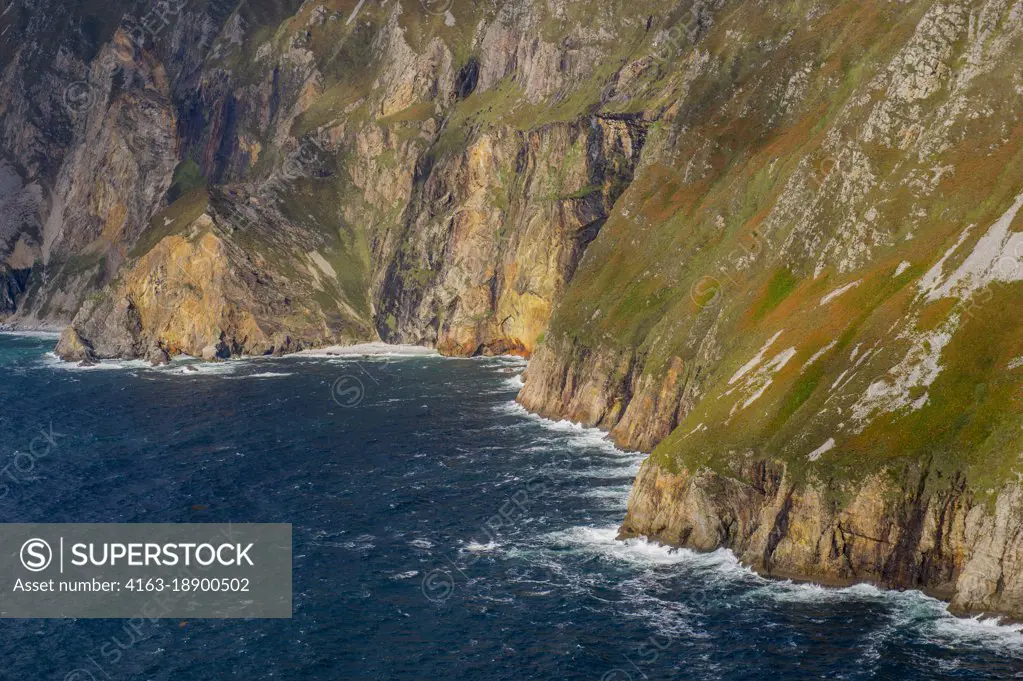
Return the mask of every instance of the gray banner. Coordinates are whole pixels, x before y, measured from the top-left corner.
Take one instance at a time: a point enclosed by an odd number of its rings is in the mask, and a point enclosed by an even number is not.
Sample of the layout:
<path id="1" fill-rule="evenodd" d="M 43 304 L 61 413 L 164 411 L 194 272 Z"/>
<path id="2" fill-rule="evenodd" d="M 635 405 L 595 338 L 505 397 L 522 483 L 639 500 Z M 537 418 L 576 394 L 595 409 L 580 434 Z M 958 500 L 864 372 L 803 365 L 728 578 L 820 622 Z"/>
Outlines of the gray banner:
<path id="1" fill-rule="evenodd" d="M 292 614 L 292 526 L 288 524 L 0 524 L 0 618 L 290 618 Z"/>

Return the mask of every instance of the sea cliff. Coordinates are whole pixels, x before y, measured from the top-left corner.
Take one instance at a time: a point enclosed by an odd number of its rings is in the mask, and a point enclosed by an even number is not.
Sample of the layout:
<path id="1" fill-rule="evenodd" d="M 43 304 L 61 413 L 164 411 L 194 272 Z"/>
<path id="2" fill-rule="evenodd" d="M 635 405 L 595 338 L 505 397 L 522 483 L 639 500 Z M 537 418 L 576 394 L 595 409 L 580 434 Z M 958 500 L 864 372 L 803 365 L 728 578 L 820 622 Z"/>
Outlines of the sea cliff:
<path id="1" fill-rule="evenodd" d="M 838 583 L 864 581 L 939 594 L 960 610 L 1022 614 L 1023 510 L 1020 499 L 1023 255 L 1023 122 L 1023 5 L 1018 1 L 687 0 L 680 2 L 357 3 L 349 0 L 190 2 L 157 33 L 138 35 L 146 7 L 117 2 L 89 18 L 52 0 L 32 0 L 0 18 L 23 37 L 0 42 L 0 207 L 0 319 L 17 324 L 67 324 L 57 352 L 70 361 L 136 356 L 159 363 L 178 353 L 217 359 L 371 340 L 426 345 L 451 355 L 517 354 L 531 358 L 519 402 L 536 413 L 602 427 L 623 447 L 652 452 L 636 482 L 621 533 L 704 550 L 725 546 L 763 573 Z"/>

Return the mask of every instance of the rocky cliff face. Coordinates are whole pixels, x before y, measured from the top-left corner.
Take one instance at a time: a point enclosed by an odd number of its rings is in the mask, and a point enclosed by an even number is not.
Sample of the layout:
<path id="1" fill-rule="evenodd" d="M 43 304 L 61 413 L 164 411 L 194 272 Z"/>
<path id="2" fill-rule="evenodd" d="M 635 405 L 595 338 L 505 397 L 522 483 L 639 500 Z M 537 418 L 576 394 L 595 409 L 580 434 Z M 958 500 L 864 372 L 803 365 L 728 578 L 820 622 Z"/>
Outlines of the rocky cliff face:
<path id="1" fill-rule="evenodd" d="M 451 354 L 532 353 L 580 259 L 634 175 L 649 122 L 636 112 L 597 111 L 599 64 L 579 57 L 578 47 L 524 39 L 513 26 L 539 31 L 559 21 L 593 59 L 614 49 L 612 36 L 559 16 L 564 9 L 528 4 L 495 8 L 425 6 L 415 2 L 373 6 L 307 2 L 295 7 L 187 5 L 155 36 L 140 34 L 130 15 L 93 46 L 93 57 L 74 66 L 85 79 L 70 84 L 63 131 L 72 140 L 58 158 L 21 134 L 9 144 L 11 156 L 41 155 L 59 170 L 40 219 L 52 231 L 41 239 L 32 283 L 14 306 L 13 322 L 66 321 L 80 307 L 60 353 L 67 357 L 147 354 L 150 346 L 191 353 L 220 334 L 232 353 L 278 351 L 331 341 L 378 339 L 434 345 Z M 258 331 L 228 332 L 250 310 L 222 311 L 217 318 L 165 320 L 140 311 L 154 305 L 130 282 L 175 244 L 146 255 L 159 241 L 208 228 L 177 220 L 172 227 L 153 222 L 158 211 L 187 212 L 186 193 L 201 186 L 221 187 L 222 215 L 205 215 L 240 252 L 263 248 L 275 227 L 274 261 L 310 280 L 290 291 L 293 277 L 267 277 L 260 292 L 227 299 L 237 307 L 277 296 L 322 319 L 312 325 L 281 309 L 256 316 Z M 291 260 L 309 258 L 302 234 L 327 232 L 341 267 L 324 269 Z M 149 286 L 157 307 L 177 309 L 173 285 Z M 29 66 L 12 63 L 7 76 L 12 85 L 29 77 Z M 29 113 L 10 113 L 11 130 L 29 127 Z M 182 326 L 206 329 L 191 342 L 182 342 Z M 323 287 L 335 289 L 339 297 L 320 310 Z M 224 223 L 240 212 L 248 227 L 229 230 Z M 132 342 L 110 338 L 113 329 L 131 329 Z M 186 54 L 194 49 L 206 55 L 204 62 Z M 288 344 L 267 341 L 283 332 Z M 55 47 L 50 59 L 69 59 Z M 565 62 L 551 73 L 551 59 Z M 188 290 L 207 285 L 202 276 Z M 344 323 L 323 325 L 331 315 Z M 106 299 L 85 301 L 90 292 Z"/>
<path id="2" fill-rule="evenodd" d="M 465 152 L 434 167 L 417 191 L 397 253 L 382 289 L 381 330 L 385 340 L 432 344 L 448 354 L 531 354 L 549 322 L 554 302 L 559 298 L 589 243 L 596 237 L 620 194 L 630 182 L 644 142 L 644 122 L 625 118 L 593 117 L 569 124 L 551 124 L 527 133 L 500 129 L 472 140 Z"/>
<path id="3" fill-rule="evenodd" d="M 57 350 L 64 358 L 76 361 L 118 357 L 149 359 L 158 363 L 177 353 L 217 360 L 242 354 L 280 354 L 323 345 L 352 343 L 371 335 L 367 297 L 346 293 L 339 270 L 350 265 L 340 240 L 326 228 L 323 233 L 289 221 L 285 215 L 254 197 L 244 214 L 235 213 L 238 197 L 229 198 L 217 192 L 211 196 L 200 189 L 153 218 L 156 244 L 126 266 L 108 294 L 89 297 L 73 325 L 66 329 Z M 159 239 L 160 229 L 175 231 Z M 184 232 L 178 233 L 175 224 L 187 225 Z M 279 239 L 282 230 L 288 234 L 287 239 Z"/>
<path id="4" fill-rule="evenodd" d="M 39 205 L 42 199 L 42 192 L 38 186 L 25 186 L 17 173 L 9 164 L 3 163 L 0 167 L 0 255 L 4 259 L 0 263 L 0 315 L 7 316 L 16 312 L 18 304 L 22 297 L 36 256 L 39 252 L 42 230 L 39 221 Z"/>
<path id="5" fill-rule="evenodd" d="M 992 508 L 978 501 L 961 476 L 946 477 L 928 469 L 914 469 L 895 474 L 889 469 L 838 489 L 828 481 L 793 482 L 782 465 L 766 463 L 751 456 L 735 463 L 727 474 L 704 470 L 671 473 L 651 462 L 643 467 L 636 482 L 621 537 L 644 536 L 667 544 L 705 550 L 727 547 L 762 574 L 838 585 L 865 581 L 898 589 L 918 589 L 950 601 L 955 612 L 1002 613 L 1017 616 L 1023 609 L 1023 554 L 1019 545 L 1023 524 L 1023 494 L 1017 482 L 1000 489 Z"/>
<path id="6" fill-rule="evenodd" d="M 951 600 L 959 610 L 1020 613 L 1019 558 L 1023 549 L 1019 500 L 1019 319 L 1008 311 L 1022 290 L 1023 250 L 1017 243 L 1023 184 L 1020 162 L 1020 49 L 1022 6 L 1012 2 L 939 3 L 803 6 L 805 26 L 788 25 L 782 11 L 747 2 L 713 26 L 690 54 L 689 95 L 664 114 L 661 135 L 650 135 L 641 168 L 577 273 L 529 370 L 520 401 L 533 410 L 606 428 L 622 445 L 654 451 L 637 480 L 622 533 L 706 550 L 726 545 L 763 573 L 832 582 L 869 581 L 899 588 L 921 588 Z M 769 53 L 765 68 L 735 68 Z"/>
<path id="7" fill-rule="evenodd" d="M 926 589 L 966 609 L 1021 613 L 1020 400 L 1023 354 L 1017 303 L 1023 294 L 1021 99 L 1023 87 L 1023 5 L 1018 1 L 685 0 L 680 3 L 519 1 L 497 5 L 331 0 L 188 3 L 150 36 L 137 33 L 146 6 L 112 3 L 101 14 L 33 0 L 0 19 L 27 37 L 2 40 L 0 143 L 0 317 L 22 323 L 71 322 L 57 351 L 69 359 L 280 353 L 320 344 L 377 339 L 431 345 L 453 355 L 516 353 L 532 357 L 519 401 L 537 413 L 603 427 L 623 446 L 653 451 L 636 484 L 622 533 L 703 549 L 727 546 L 763 572 L 838 582 L 859 580 Z"/>

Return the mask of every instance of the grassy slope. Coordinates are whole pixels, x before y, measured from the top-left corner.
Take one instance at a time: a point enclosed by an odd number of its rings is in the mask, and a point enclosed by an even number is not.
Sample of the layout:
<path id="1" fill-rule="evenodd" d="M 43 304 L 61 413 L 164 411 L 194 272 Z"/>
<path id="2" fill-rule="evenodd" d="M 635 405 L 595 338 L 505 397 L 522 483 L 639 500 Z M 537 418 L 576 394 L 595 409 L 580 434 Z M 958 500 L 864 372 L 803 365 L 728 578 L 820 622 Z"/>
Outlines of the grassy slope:
<path id="1" fill-rule="evenodd" d="M 971 122 L 963 141 L 937 158 L 916 159 L 868 144 L 863 147 L 890 187 L 874 186 L 863 206 L 885 199 L 880 220 L 891 233 L 890 247 L 879 249 L 868 267 L 846 276 L 828 269 L 814 280 L 812 263 L 781 259 L 777 251 L 785 236 L 776 234 L 753 269 L 720 271 L 750 247 L 795 167 L 806 158 L 824 175 L 822 143 L 829 128 L 854 129 L 863 119 L 839 120 L 838 114 L 905 42 L 929 3 L 918 3 L 897 19 L 886 2 L 831 3 L 832 11 L 813 21 L 790 21 L 808 11 L 810 3 L 788 2 L 777 16 L 749 6 L 734 13 L 709 39 L 709 49 L 729 67 L 696 80 L 679 116 L 687 119 L 681 158 L 648 165 L 622 202 L 629 214 L 619 211 L 595 243 L 557 315 L 552 331 L 584 347 L 636 347 L 647 359 L 647 371 L 658 376 L 671 357 L 695 360 L 695 342 L 721 304 L 721 363 L 703 385 L 704 399 L 653 455 L 666 468 L 709 466 L 727 471 L 732 452 L 752 452 L 789 461 L 795 473 L 842 481 L 875 471 L 884 463 L 932 461 L 941 472 L 964 470 L 977 489 L 988 490 L 1018 473 L 1019 376 L 1004 369 L 1019 353 L 1020 317 L 1008 313 L 1023 291 L 1018 285 L 1002 287 L 967 323 L 941 357 L 942 371 L 923 410 L 883 416 L 858 435 L 839 438 L 838 447 L 811 465 L 805 456 L 838 430 L 849 414 L 821 413 L 837 377 L 850 366 L 851 349 L 880 340 L 886 347 L 880 364 L 845 387 L 847 399 L 884 374 L 877 366 L 898 363 L 907 345 L 890 341 L 888 329 L 914 309 L 915 278 L 931 266 L 966 225 L 977 223 L 977 238 L 1011 203 L 1023 186 L 1022 129 L 1013 125 L 1012 74 L 1000 69 L 978 79 L 977 90 L 985 95 L 994 115 Z M 755 405 L 728 419 L 733 400 L 721 399 L 730 376 L 781 328 L 786 331 L 768 357 L 793 344 L 798 352 Z M 811 98 L 801 112 L 769 125 L 775 103 L 766 84 L 794 63 L 820 64 L 810 75 Z M 957 166 L 935 191 L 917 231 L 909 228 L 913 199 L 898 181 L 914 171 L 941 163 Z M 761 40 L 775 40 L 797 25 L 786 47 L 767 58 L 754 47 Z M 822 309 L 821 296 L 857 279 L 863 283 Z M 838 211 L 826 205 L 818 222 L 826 231 L 839 229 Z M 833 349 L 805 372 L 801 366 L 818 350 L 835 341 Z M 952 313 L 947 309 L 928 311 L 921 323 L 935 325 Z M 703 178 L 685 178 L 689 157 L 707 169 Z M 931 113 L 948 95 L 945 89 L 924 104 Z M 892 274 L 903 259 L 914 266 L 896 279 Z M 728 29 L 741 33 L 742 40 L 724 40 Z M 735 115 L 746 102 L 752 106 L 743 117 Z M 701 423 L 708 430 L 689 434 Z"/>

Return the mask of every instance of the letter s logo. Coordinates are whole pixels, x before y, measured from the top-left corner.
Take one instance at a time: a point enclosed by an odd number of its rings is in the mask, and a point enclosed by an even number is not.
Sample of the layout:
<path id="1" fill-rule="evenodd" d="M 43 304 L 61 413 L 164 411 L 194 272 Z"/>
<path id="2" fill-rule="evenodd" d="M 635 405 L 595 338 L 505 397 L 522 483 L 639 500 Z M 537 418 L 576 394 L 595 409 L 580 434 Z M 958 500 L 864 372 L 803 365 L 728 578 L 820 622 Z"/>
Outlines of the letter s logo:
<path id="1" fill-rule="evenodd" d="M 32 538 L 25 542 L 22 547 L 20 553 L 20 558 L 23 565 L 27 570 L 34 572 L 39 572 L 46 569 L 50 564 L 52 560 L 52 551 L 48 543 L 44 540 L 36 538 Z"/>
<path id="2" fill-rule="evenodd" d="M 71 671 L 64 677 L 64 681 L 95 681 L 94 675 L 87 670 L 79 668 Z"/>
<path id="3" fill-rule="evenodd" d="M 351 375 L 345 375 L 335 381 L 331 390 L 334 401 L 343 408 L 353 408 L 362 403 L 365 395 L 365 386 L 359 378 Z"/>

